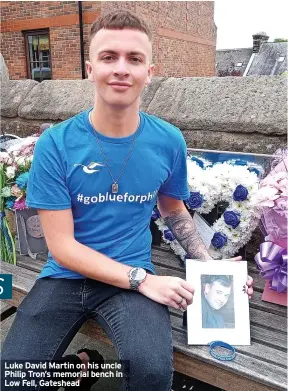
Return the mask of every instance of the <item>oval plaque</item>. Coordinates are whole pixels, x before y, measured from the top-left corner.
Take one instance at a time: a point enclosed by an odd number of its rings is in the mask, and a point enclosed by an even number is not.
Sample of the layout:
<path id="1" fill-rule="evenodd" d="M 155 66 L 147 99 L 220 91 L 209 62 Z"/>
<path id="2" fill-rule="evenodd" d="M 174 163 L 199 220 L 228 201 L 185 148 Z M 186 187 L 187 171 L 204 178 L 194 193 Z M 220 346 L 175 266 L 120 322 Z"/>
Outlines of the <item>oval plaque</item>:
<path id="1" fill-rule="evenodd" d="M 44 235 L 40 221 L 40 219 L 38 215 L 34 215 L 27 219 L 26 224 L 26 228 L 29 235 L 35 238 L 40 238 L 44 237 Z"/>

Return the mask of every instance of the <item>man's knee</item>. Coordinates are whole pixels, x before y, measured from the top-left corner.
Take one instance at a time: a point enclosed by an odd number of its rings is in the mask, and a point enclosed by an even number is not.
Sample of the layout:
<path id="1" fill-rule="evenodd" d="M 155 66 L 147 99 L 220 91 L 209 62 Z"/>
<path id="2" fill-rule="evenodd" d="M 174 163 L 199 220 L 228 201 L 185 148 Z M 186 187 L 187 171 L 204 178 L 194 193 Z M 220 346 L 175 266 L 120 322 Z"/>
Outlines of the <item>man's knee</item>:
<path id="1" fill-rule="evenodd" d="M 130 364 L 130 372 L 129 377 L 131 389 L 140 390 L 150 390 L 165 391 L 170 390 L 173 374 L 173 361 L 170 355 L 159 357 L 159 355 L 154 355 L 154 357 L 148 356 L 147 357 L 135 358 L 134 362 Z"/>

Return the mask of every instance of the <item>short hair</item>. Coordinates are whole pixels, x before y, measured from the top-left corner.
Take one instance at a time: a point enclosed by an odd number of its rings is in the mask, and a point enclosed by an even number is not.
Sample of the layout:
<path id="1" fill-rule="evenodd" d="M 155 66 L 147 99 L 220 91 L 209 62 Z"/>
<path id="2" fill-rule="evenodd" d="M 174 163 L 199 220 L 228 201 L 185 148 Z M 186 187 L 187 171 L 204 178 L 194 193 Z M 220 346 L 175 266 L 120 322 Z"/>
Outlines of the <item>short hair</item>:
<path id="1" fill-rule="evenodd" d="M 233 281 L 233 276 L 229 275 L 206 275 L 203 283 L 212 285 L 215 282 L 219 282 L 222 286 L 229 287 L 232 285 Z"/>
<path id="2" fill-rule="evenodd" d="M 92 40 L 95 35 L 99 30 L 104 29 L 116 30 L 131 29 L 140 31 L 144 33 L 148 36 L 149 40 L 152 41 L 152 33 L 147 23 L 142 19 L 135 14 L 127 10 L 116 10 L 118 11 L 113 11 L 105 14 L 101 16 L 95 21 L 93 23 L 90 30 L 89 39 L 89 47 Z"/>

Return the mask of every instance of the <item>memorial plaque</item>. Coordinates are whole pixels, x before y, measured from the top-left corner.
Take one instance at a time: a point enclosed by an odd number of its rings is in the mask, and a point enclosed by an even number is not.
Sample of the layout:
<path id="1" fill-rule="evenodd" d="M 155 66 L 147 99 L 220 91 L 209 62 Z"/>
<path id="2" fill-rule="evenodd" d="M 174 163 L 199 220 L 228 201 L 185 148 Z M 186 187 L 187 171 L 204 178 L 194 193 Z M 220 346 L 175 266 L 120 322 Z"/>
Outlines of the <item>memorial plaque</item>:
<path id="1" fill-rule="evenodd" d="M 38 253 L 47 253 L 48 250 L 43 231 L 38 214 L 37 215 L 37 210 L 33 208 L 21 210 L 16 210 L 16 220 L 17 230 L 19 241 L 19 249 L 21 255 L 29 255 L 31 258 L 36 259 Z"/>

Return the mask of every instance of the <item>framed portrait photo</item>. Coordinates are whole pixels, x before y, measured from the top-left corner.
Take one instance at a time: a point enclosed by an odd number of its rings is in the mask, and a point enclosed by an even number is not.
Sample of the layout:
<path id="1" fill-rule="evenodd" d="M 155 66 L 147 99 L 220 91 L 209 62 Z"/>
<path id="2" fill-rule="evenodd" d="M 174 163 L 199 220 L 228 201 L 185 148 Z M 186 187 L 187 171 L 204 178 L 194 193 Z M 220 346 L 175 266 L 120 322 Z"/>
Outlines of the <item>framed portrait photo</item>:
<path id="1" fill-rule="evenodd" d="M 250 329 L 249 306 L 249 299 L 246 292 L 247 270 L 247 261 L 222 261 L 214 260 L 202 262 L 196 260 L 186 259 L 186 279 L 195 289 L 193 303 L 187 307 L 187 339 L 188 345 L 205 345 L 216 340 L 220 340 L 233 345 L 250 345 Z"/>

